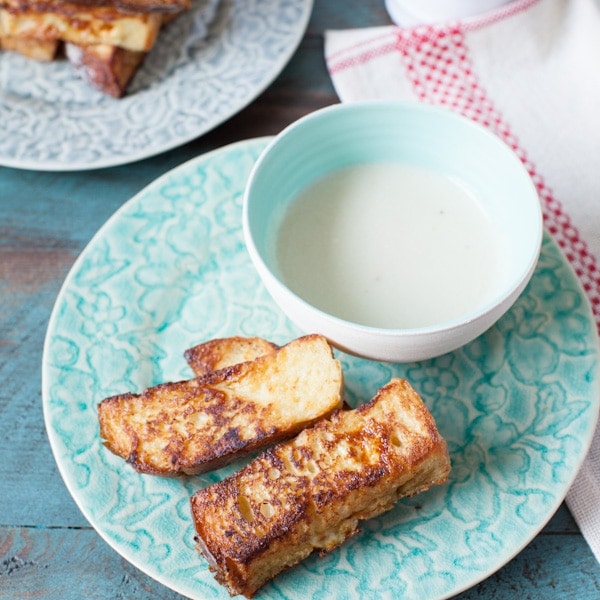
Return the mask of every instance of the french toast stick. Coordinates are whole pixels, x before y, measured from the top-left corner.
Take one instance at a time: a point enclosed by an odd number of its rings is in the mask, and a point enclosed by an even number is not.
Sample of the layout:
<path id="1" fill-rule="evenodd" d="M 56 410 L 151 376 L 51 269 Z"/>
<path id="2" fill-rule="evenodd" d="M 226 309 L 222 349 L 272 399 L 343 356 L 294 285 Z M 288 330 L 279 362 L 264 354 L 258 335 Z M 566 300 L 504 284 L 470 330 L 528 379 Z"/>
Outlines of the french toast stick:
<path id="1" fill-rule="evenodd" d="M 358 522 L 390 510 L 399 498 L 413 495 L 447 480 L 450 464 L 446 443 L 439 433 L 433 418 L 415 391 L 403 379 L 392 379 L 371 401 L 354 410 L 336 411 L 332 416 L 303 431 L 293 440 L 278 445 L 262 453 L 240 471 L 221 481 L 198 491 L 190 499 L 198 549 L 206 558 L 218 581 L 233 595 L 242 594 L 250 598 L 262 586 L 282 571 L 293 566 L 315 551 L 324 552 L 332 550 L 358 531 Z"/>
<path id="2" fill-rule="evenodd" d="M 147 389 L 141 394 L 128 393 L 107 398 L 98 405 L 100 435 L 108 449 L 125 460 L 139 472 L 167 476 L 182 474 L 197 474 L 218 468 L 236 459 L 293 436 L 305 427 L 330 414 L 342 404 L 343 380 L 341 365 L 333 356 L 332 348 L 323 336 L 309 335 L 292 341 L 273 352 L 249 362 L 240 363 L 190 380 L 161 384 Z"/>
<path id="3" fill-rule="evenodd" d="M 232 336 L 225 338 L 216 338 L 194 346 L 185 350 L 184 357 L 196 376 L 198 376 L 236 364 L 249 361 L 279 349 L 277 345 L 261 337 Z"/>

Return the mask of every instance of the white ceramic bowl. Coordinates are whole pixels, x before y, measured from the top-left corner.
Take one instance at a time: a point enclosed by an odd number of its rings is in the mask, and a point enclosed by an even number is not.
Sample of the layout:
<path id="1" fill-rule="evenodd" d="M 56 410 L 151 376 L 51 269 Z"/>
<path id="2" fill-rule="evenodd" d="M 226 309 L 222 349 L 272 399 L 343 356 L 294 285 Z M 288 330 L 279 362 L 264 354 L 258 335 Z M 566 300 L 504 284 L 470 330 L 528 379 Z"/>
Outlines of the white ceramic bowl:
<path id="1" fill-rule="evenodd" d="M 490 327 L 512 306 L 532 276 L 539 255 L 543 232 L 542 215 L 536 189 L 520 160 L 500 139 L 471 121 L 447 110 L 416 103 L 375 101 L 334 105 L 307 115 L 285 129 L 270 142 L 259 158 L 250 175 L 244 197 L 243 226 L 246 245 L 254 265 L 272 297 L 290 319 L 303 331 L 324 334 L 336 347 L 353 354 L 381 361 L 408 362 L 431 358 L 453 350 L 476 338 Z M 387 327 L 361 324 L 336 315 L 334 310 L 324 310 L 310 303 L 301 289 L 292 290 L 283 282 L 277 240 L 282 221 L 290 205 L 307 186 L 337 170 L 351 165 L 383 162 L 404 164 L 448 178 L 464 187 L 486 213 L 499 243 L 502 276 L 496 277 L 485 299 L 465 312 L 441 322 Z M 439 302 L 447 302 L 448 294 L 440 294 Z M 318 260 L 309 268 L 320 269 Z M 347 294 L 355 293 L 350 285 Z M 491 272 L 499 267 L 490 265 Z"/>

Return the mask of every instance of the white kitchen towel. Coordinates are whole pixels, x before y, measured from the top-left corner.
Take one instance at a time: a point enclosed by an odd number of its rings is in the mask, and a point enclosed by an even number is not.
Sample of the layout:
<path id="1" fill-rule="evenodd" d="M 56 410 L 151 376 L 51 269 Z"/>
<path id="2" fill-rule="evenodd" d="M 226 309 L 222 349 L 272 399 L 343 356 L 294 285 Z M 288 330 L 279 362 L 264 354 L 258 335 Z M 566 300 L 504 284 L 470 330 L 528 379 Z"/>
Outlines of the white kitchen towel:
<path id="1" fill-rule="evenodd" d="M 415 100 L 447 107 L 489 128 L 515 150 L 531 174 L 542 202 L 546 228 L 554 237 L 578 274 L 588 295 L 600 330 L 600 0 L 517 0 L 492 12 L 465 20 L 404 28 L 396 25 L 350 30 L 330 30 L 325 32 L 325 58 L 335 89 L 342 102 L 381 99 Z M 569 507 L 596 557 L 600 562 L 600 425 L 590 451 L 566 499 Z"/>

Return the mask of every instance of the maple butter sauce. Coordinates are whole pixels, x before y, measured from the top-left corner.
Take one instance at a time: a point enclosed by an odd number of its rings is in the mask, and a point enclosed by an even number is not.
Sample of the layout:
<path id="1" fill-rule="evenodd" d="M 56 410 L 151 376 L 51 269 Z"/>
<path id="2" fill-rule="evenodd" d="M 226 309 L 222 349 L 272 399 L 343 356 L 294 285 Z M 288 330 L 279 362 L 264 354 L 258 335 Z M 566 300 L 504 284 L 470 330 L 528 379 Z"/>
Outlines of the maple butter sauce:
<path id="1" fill-rule="evenodd" d="M 455 319 L 485 304 L 494 294 L 495 278 L 501 277 L 500 243 L 489 216 L 470 192 L 452 179 L 428 170 L 397 163 L 363 163 L 335 171 L 307 187 L 290 205 L 284 214 L 275 239 L 279 270 L 284 283 L 299 296 L 329 314 L 364 325 L 387 328 L 410 328 L 434 325 Z"/>

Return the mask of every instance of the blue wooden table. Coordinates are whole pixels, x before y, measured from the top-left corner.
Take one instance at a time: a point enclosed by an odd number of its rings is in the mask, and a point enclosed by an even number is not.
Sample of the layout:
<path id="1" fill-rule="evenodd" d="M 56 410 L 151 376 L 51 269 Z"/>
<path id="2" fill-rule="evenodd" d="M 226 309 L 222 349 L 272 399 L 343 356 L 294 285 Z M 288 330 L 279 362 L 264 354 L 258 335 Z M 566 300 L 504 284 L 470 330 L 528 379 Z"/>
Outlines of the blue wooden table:
<path id="1" fill-rule="evenodd" d="M 161 174 L 195 156 L 237 140 L 274 134 L 303 114 L 338 101 L 325 68 L 323 57 L 323 31 L 327 28 L 344 28 L 390 24 L 382 0 L 352 0 L 342 3 L 331 0 L 316 0 L 309 27 L 296 54 L 274 83 L 251 105 L 211 132 L 179 148 L 133 164 L 85 172 L 57 173 L 0 168 L 0 599 L 59 599 L 150 598 L 173 599 L 181 597 L 143 574 L 108 547 L 80 513 L 62 481 L 49 446 L 44 425 L 40 390 L 42 347 L 49 316 L 60 286 L 78 255 L 105 221 L 126 201 Z M 520 598 L 566 599 L 600 599 L 600 568 L 564 503 L 542 531 L 510 562 L 486 580 L 457 596 L 462 600 Z"/>

